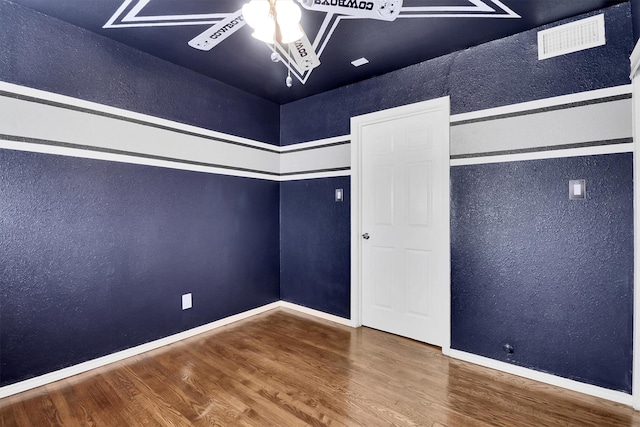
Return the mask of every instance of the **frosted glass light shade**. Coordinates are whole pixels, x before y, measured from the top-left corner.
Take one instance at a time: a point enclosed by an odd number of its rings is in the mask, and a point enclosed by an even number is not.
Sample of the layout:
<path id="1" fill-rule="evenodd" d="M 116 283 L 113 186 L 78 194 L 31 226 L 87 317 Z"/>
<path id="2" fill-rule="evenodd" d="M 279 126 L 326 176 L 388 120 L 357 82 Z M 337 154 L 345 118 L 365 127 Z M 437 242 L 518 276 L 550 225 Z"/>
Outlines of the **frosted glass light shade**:
<path id="1" fill-rule="evenodd" d="M 301 11 L 299 6 L 295 4 L 293 0 L 276 0 L 276 10 L 278 23 L 281 31 L 281 42 L 285 44 L 291 43 L 302 38 L 303 34 L 299 24 L 301 17 Z"/>
<path id="2" fill-rule="evenodd" d="M 265 21 L 273 21 L 273 19 L 269 16 L 270 8 L 269 2 L 266 0 L 252 0 L 244 5 L 243 4 L 242 10 L 242 14 L 245 20 L 250 27 L 254 29 L 264 25 Z"/>
<path id="3" fill-rule="evenodd" d="M 304 34 L 299 24 L 298 23 L 292 24 L 288 23 L 287 25 L 280 24 L 281 38 L 281 43 L 286 44 L 292 43 L 302 38 Z"/>
<path id="4" fill-rule="evenodd" d="M 252 0 L 242 7 L 242 13 L 248 25 L 254 29 L 253 37 L 258 39 L 267 43 L 273 43 L 275 39 L 275 22 L 273 16 L 270 15 L 270 4 L 268 0 Z M 286 44 L 294 42 L 302 37 L 303 33 L 299 25 L 301 17 L 301 9 L 291 0 L 276 0 L 275 5 L 277 20 L 280 27 L 282 43 Z"/>
<path id="5" fill-rule="evenodd" d="M 299 7 L 295 4 L 293 0 L 276 0 L 276 10 L 278 22 L 281 25 L 286 25 L 299 24 L 301 17 L 301 11 Z"/>
<path id="6" fill-rule="evenodd" d="M 270 44 L 274 43 L 275 39 L 275 24 L 272 20 L 270 25 L 266 24 L 260 27 L 257 27 L 252 34 L 253 37 L 259 40 Z"/>

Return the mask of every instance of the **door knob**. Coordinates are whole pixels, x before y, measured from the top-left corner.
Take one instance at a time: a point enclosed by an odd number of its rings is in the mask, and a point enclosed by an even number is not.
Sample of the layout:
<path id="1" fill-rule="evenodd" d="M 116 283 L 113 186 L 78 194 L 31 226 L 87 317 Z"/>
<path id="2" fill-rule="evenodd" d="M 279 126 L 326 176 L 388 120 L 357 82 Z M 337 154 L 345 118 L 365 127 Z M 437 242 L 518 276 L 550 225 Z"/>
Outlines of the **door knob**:
<path id="1" fill-rule="evenodd" d="M 371 238 L 370 237 L 369 233 L 365 233 L 362 235 L 363 239 L 367 240 Z"/>

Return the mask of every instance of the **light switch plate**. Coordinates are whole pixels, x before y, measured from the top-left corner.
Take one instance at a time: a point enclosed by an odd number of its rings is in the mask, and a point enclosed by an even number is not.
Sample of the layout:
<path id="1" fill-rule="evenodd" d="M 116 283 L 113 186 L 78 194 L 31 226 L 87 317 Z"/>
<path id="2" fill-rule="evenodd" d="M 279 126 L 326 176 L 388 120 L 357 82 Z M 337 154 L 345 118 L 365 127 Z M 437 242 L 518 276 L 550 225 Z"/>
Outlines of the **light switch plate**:
<path id="1" fill-rule="evenodd" d="M 584 179 L 582 180 L 569 180 L 569 200 L 584 200 L 586 197 L 586 184 Z"/>
<path id="2" fill-rule="evenodd" d="M 182 310 L 184 310 L 192 308 L 192 294 L 190 293 L 186 294 L 183 294 L 182 297 Z"/>

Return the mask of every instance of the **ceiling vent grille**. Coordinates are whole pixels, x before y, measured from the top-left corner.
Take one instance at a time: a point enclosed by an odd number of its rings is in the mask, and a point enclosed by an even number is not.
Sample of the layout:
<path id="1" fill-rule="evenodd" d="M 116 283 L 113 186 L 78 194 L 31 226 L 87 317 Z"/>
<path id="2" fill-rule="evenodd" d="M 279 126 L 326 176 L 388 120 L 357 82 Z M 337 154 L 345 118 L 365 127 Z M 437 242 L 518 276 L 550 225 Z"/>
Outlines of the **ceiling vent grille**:
<path id="1" fill-rule="evenodd" d="M 538 56 L 540 60 L 575 52 L 606 44 L 605 35 L 604 13 L 595 16 L 558 26 L 538 32 Z"/>

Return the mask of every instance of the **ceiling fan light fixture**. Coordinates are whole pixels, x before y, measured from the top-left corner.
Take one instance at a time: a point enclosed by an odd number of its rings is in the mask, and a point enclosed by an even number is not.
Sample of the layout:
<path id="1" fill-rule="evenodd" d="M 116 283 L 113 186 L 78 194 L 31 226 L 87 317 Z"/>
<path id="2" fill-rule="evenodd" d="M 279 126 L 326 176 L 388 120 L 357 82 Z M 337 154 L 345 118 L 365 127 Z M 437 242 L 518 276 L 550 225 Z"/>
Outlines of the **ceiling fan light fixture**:
<path id="1" fill-rule="evenodd" d="M 301 19 L 301 11 L 299 7 L 295 4 L 293 0 L 276 0 L 275 6 L 276 10 L 277 18 L 279 24 L 289 26 L 298 25 Z"/>
<path id="2" fill-rule="evenodd" d="M 250 2 L 243 5 L 242 10 L 242 14 L 247 24 L 254 28 L 258 27 L 262 23 L 266 20 L 270 20 L 270 5 L 268 0 L 251 0 Z"/>
<path id="3" fill-rule="evenodd" d="M 281 43 L 286 44 L 292 43 L 302 38 L 304 34 L 300 27 L 301 26 L 297 23 L 293 25 L 284 25 L 280 24 L 281 36 Z"/>
<path id="4" fill-rule="evenodd" d="M 266 43 L 270 44 L 274 43 L 275 37 L 275 25 L 272 20 L 271 25 L 267 24 L 261 26 L 256 28 L 252 34 L 253 37 L 257 39 Z"/>
<path id="5" fill-rule="evenodd" d="M 242 7 L 242 13 L 245 20 L 250 27 L 254 29 L 253 37 L 267 43 L 273 43 L 276 37 L 276 30 L 275 19 L 277 18 L 277 22 L 280 28 L 282 43 L 287 44 L 302 38 L 303 34 L 299 24 L 301 17 L 301 9 L 291 0 L 274 0 L 275 10 L 275 18 L 271 12 L 271 2 L 268 0 L 252 0 Z"/>

